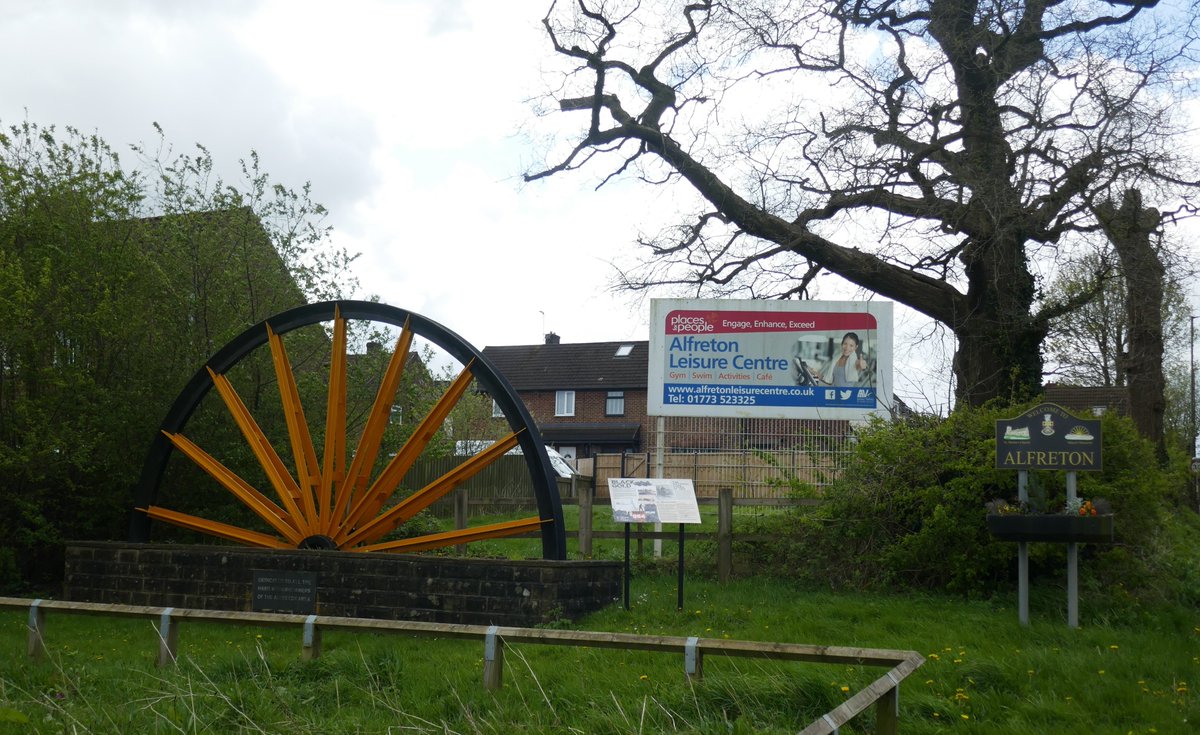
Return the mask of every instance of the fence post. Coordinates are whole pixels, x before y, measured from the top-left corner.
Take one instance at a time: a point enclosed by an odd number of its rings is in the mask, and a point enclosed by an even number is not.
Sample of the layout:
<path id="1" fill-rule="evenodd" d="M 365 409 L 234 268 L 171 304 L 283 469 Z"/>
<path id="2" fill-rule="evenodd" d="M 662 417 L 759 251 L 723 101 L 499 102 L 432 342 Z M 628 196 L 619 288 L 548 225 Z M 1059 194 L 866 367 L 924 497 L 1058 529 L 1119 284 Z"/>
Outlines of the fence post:
<path id="1" fill-rule="evenodd" d="M 177 656 L 178 639 L 179 635 L 177 623 L 172 620 L 173 606 L 164 609 L 160 617 L 160 623 L 158 631 L 159 643 L 157 666 L 161 668 L 175 663 Z"/>
<path id="2" fill-rule="evenodd" d="M 899 714 L 898 683 L 883 694 L 876 702 L 876 735 L 897 735 L 899 728 L 898 722 Z M 888 676 L 895 682 L 890 671 Z"/>
<path id="3" fill-rule="evenodd" d="M 732 575 L 732 543 L 733 499 L 731 488 L 720 488 L 718 492 L 718 522 L 717 537 L 718 545 L 717 562 L 719 582 L 724 583 L 729 581 Z"/>
<path id="4" fill-rule="evenodd" d="M 685 672 L 685 676 L 688 681 L 693 681 L 697 682 L 701 680 L 703 676 L 703 655 L 698 645 L 699 641 L 698 637 L 692 636 L 687 638 L 685 646 L 685 660 L 684 664 Z"/>
<path id="5" fill-rule="evenodd" d="M 464 486 L 460 486 L 456 489 L 454 498 L 455 530 L 461 530 L 467 528 L 469 516 L 469 500 L 468 489 Z M 456 553 L 461 556 L 466 554 L 466 544 L 459 544 L 455 546 Z"/>
<path id="6" fill-rule="evenodd" d="M 307 617 L 303 626 L 302 649 L 302 660 L 313 660 L 319 658 L 322 652 L 322 632 L 320 628 L 316 626 L 316 622 L 317 616 L 314 614 Z"/>
<path id="7" fill-rule="evenodd" d="M 590 487 L 585 486 L 577 495 L 579 514 L 578 521 L 579 554 L 584 558 L 592 558 L 592 551 L 593 507 L 594 483 L 594 477 Z"/>
<path id="8" fill-rule="evenodd" d="M 485 637 L 484 667 L 483 676 L 485 689 L 490 692 L 498 690 L 501 686 L 502 682 L 503 656 L 503 640 L 499 637 L 497 626 L 493 625 L 488 628 Z"/>
<path id="9" fill-rule="evenodd" d="M 40 607 L 41 600 L 40 598 L 33 601 L 30 606 L 28 622 L 28 630 L 27 653 L 28 657 L 35 660 L 40 660 L 46 655 L 46 649 L 43 634 L 45 623 L 45 610 Z"/>

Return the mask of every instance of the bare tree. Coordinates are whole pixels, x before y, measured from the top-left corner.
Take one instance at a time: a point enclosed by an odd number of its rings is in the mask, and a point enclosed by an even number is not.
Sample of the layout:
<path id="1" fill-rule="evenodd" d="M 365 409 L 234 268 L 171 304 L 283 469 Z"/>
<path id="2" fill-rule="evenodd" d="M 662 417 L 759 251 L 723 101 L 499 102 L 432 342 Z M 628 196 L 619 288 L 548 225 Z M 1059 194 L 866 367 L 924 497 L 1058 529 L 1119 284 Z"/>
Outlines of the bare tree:
<path id="1" fill-rule="evenodd" d="M 1127 189 L 1119 205 L 1111 201 L 1100 202 L 1095 209 L 1099 221 L 1118 255 L 1126 282 L 1125 313 L 1128 331 L 1128 348 L 1118 354 L 1118 367 L 1132 394 L 1141 398 L 1131 402 L 1131 415 L 1141 434 L 1155 442 L 1160 460 L 1165 462 L 1167 457 L 1164 436 L 1165 395 L 1163 305 L 1165 299 L 1166 269 L 1153 247 L 1154 236 L 1160 227 L 1161 215 L 1157 210 L 1144 206 L 1141 194 L 1135 189 Z"/>
<path id="2" fill-rule="evenodd" d="M 1180 157 L 1182 130 L 1170 117 L 1175 99 L 1185 92 L 1179 73 L 1193 64 L 1195 10 L 1181 5 L 1159 8 L 1158 0 L 709 0 L 658 3 L 580 0 L 552 6 L 543 23 L 555 51 L 568 62 L 552 95 L 560 111 L 587 116 L 583 131 L 550 150 L 545 165 L 525 175 L 529 181 L 590 165 L 606 176 L 633 175 L 652 183 L 686 182 L 704 202 L 689 222 L 647 240 L 647 260 L 624 279 L 629 289 L 671 284 L 706 294 L 788 297 L 808 293 L 815 276 L 825 270 L 877 294 L 908 305 L 951 328 L 958 341 L 954 365 L 957 400 L 975 405 L 996 397 L 1025 397 L 1039 392 L 1043 366 L 1041 349 L 1051 320 L 1093 297 L 1091 290 L 1064 301 L 1042 300 L 1037 265 L 1067 249 L 1090 247 L 1101 237 L 1093 204 L 1131 186 L 1166 200 L 1160 206 L 1191 207 L 1191 161 Z"/>

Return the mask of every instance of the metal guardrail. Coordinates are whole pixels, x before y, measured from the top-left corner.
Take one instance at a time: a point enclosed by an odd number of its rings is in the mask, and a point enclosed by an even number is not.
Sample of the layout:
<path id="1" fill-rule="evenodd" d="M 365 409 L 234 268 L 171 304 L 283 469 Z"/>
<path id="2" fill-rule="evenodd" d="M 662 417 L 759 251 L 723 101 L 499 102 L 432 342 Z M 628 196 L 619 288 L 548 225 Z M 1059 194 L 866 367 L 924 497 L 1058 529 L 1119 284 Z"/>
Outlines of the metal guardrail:
<path id="1" fill-rule="evenodd" d="M 46 614 L 51 612 L 157 619 L 158 666 L 167 666 L 176 663 L 180 625 L 183 621 L 297 627 L 302 631 L 301 656 L 308 661 L 321 655 L 323 630 L 390 632 L 433 637 L 480 640 L 484 643 L 483 684 L 489 691 L 501 687 L 505 645 L 515 643 L 647 651 L 683 656 L 683 673 L 689 681 L 702 679 L 704 658 L 712 655 L 821 663 L 889 667 L 886 673 L 802 730 L 800 735 L 823 735 L 832 733 L 874 704 L 877 734 L 894 735 L 898 732 L 899 710 L 898 688 L 901 681 L 922 664 L 925 658 L 912 651 L 808 645 L 803 644 L 672 636 L 654 636 L 618 633 L 436 623 L 311 615 L 188 609 L 0 597 L 0 609 L 28 610 L 28 655 L 35 660 L 45 656 Z"/>

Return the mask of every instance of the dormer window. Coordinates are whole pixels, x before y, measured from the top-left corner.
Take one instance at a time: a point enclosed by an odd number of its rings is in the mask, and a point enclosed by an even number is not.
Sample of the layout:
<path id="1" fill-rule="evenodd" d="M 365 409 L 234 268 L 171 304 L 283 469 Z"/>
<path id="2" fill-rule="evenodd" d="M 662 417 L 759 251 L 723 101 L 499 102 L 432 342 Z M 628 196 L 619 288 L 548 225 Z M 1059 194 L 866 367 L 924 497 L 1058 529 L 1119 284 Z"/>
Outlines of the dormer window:
<path id="1" fill-rule="evenodd" d="M 630 355 L 635 345 L 628 343 L 619 345 L 614 357 L 622 358 Z"/>

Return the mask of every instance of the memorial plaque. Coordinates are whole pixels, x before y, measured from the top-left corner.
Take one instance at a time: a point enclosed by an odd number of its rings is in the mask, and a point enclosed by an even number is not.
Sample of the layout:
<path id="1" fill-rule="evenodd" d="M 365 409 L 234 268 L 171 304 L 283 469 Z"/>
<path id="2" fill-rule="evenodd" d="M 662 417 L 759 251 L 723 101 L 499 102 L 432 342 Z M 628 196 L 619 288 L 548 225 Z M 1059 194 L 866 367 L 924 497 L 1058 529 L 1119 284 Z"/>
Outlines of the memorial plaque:
<path id="1" fill-rule="evenodd" d="M 253 611 L 300 614 L 314 614 L 316 609 L 317 581 L 317 573 L 296 571 L 254 571 L 252 603 Z"/>

